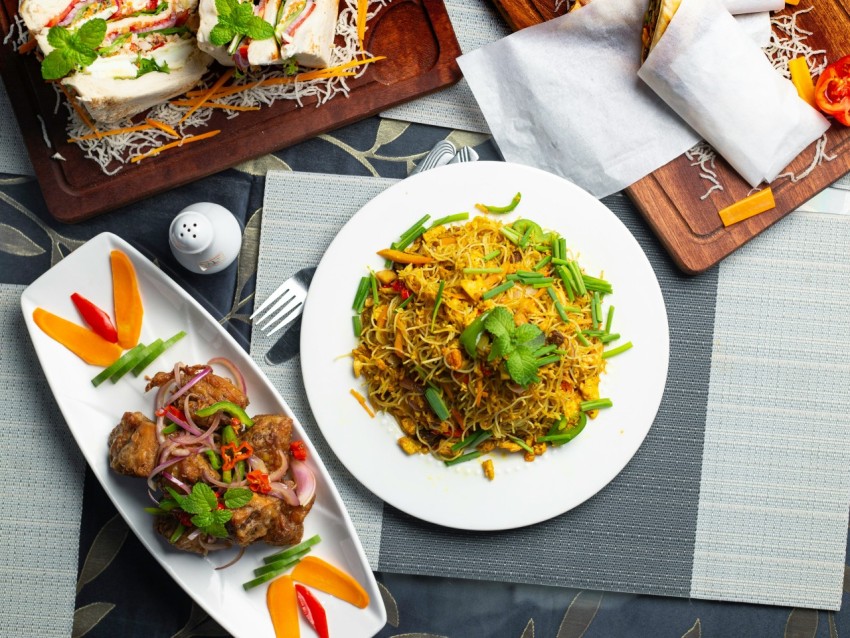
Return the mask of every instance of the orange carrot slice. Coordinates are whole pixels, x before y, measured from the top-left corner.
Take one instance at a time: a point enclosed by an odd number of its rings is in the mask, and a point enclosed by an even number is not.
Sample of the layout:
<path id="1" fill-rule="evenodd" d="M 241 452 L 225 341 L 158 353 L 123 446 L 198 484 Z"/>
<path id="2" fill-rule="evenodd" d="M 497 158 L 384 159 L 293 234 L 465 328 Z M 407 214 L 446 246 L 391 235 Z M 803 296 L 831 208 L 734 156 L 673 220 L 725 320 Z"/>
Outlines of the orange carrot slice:
<path id="1" fill-rule="evenodd" d="M 37 307 L 33 313 L 33 319 L 42 331 L 88 363 L 105 367 L 110 365 L 120 357 L 122 353 L 121 347 L 104 339 L 92 331 L 47 311 Z"/>
<path id="2" fill-rule="evenodd" d="M 128 256 L 119 250 L 114 250 L 110 253 L 113 281 L 113 288 L 114 310 L 119 345 L 126 349 L 134 347 L 138 342 L 144 313 L 135 270 Z"/>
<path id="3" fill-rule="evenodd" d="M 267 590 L 267 603 L 275 633 L 276 638 L 299 638 L 300 630 L 296 592 L 292 578 L 286 575 L 272 581 Z"/>
<path id="4" fill-rule="evenodd" d="M 724 226 L 729 226 L 759 214 L 775 208 L 775 200 L 770 186 L 766 188 L 740 200 L 720 210 L 719 214 Z"/>
<path id="5" fill-rule="evenodd" d="M 313 556 L 305 556 L 291 572 L 291 579 L 334 596 L 360 608 L 366 608 L 369 604 L 369 595 L 361 585 L 350 575 L 320 558 Z"/>

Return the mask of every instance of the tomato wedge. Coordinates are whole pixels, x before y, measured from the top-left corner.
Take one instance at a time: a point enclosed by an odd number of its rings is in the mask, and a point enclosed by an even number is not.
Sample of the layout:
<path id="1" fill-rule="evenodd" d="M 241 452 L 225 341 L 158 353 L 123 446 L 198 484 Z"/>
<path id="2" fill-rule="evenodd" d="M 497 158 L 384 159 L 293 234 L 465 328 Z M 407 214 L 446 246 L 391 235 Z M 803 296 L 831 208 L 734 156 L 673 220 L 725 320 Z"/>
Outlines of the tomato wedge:
<path id="1" fill-rule="evenodd" d="M 850 54 L 829 65 L 820 76 L 815 88 L 815 101 L 818 108 L 824 113 L 831 116 L 845 126 L 850 126 Z"/>

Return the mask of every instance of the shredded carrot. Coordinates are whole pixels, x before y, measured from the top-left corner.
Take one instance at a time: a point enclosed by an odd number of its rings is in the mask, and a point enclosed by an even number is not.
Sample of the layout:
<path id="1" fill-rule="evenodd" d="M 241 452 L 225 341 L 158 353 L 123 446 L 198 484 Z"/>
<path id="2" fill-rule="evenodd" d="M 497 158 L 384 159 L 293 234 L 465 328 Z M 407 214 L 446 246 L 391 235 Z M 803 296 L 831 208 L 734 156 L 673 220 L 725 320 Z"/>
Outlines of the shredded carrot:
<path id="1" fill-rule="evenodd" d="M 152 127 L 159 129 L 176 138 L 181 136 L 174 128 L 167 124 L 163 122 L 150 118 L 146 118 L 145 122 Z"/>
<path id="2" fill-rule="evenodd" d="M 364 49 L 364 41 L 366 28 L 367 14 L 368 0 L 358 0 L 357 5 L 357 30 L 359 47 L 361 51 Z"/>
<path id="3" fill-rule="evenodd" d="M 237 88 L 240 90 L 246 90 L 263 84 L 263 80 L 259 80 L 250 84 L 236 85 L 220 90 L 218 95 L 214 97 L 221 97 L 222 93 L 226 94 L 225 92 L 230 89 Z M 207 93 L 208 89 L 197 89 L 195 90 L 187 91 L 184 95 L 188 98 L 200 97 Z"/>
<path id="4" fill-rule="evenodd" d="M 208 102 L 203 105 L 206 108 L 215 108 L 238 111 L 254 111 L 262 109 L 258 106 L 241 106 L 224 104 L 222 103 Z M 196 100 L 175 100 L 170 102 L 173 106 L 189 107 L 194 106 L 199 102 Z"/>
<path id="5" fill-rule="evenodd" d="M 28 53 L 33 50 L 36 46 L 37 42 L 34 38 L 30 37 L 30 39 L 19 47 L 17 52 L 20 54 L 24 54 Z"/>
<path id="6" fill-rule="evenodd" d="M 144 124 L 146 125 L 141 125 L 119 128 L 106 131 L 97 131 L 94 133 L 75 138 L 68 138 L 67 142 L 74 142 L 87 141 L 93 139 L 99 139 L 103 137 L 135 132 L 145 130 L 152 128 L 150 125 Z"/>
<path id="7" fill-rule="evenodd" d="M 375 412 L 371 409 L 366 400 L 360 393 L 353 389 L 351 389 L 350 392 L 367 413 L 373 418 L 375 417 Z"/>
<path id="8" fill-rule="evenodd" d="M 474 404 L 477 408 L 479 406 L 483 395 L 483 384 L 480 378 L 477 381 L 477 389 Z"/>
<path id="9" fill-rule="evenodd" d="M 60 82 L 58 85 L 66 97 L 73 108 L 77 113 L 85 124 L 91 129 L 98 139 L 102 134 L 98 130 L 82 107 L 80 107 L 76 100 Z"/>
<path id="10" fill-rule="evenodd" d="M 719 211 L 719 214 L 724 226 L 729 226 L 749 218 L 753 216 L 775 208 L 775 200 L 770 186 L 766 188 L 742 199 Z"/>
<path id="11" fill-rule="evenodd" d="M 133 163 L 135 163 L 143 159 L 157 155 L 162 152 L 171 148 L 182 146 L 182 145 L 207 139 L 220 133 L 222 130 L 215 130 L 195 136 L 188 137 L 184 137 L 176 141 L 154 148 L 143 154 L 135 156 L 129 160 Z"/>
<path id="12" fill-rule="evenodd" d="M 230 68 L 221 75 L 218 79 L 206 92 L 201 98 L 198 104 L 190 109 L 181 119 L 180 124 L 189 117 L 201 106 L 210 99 L 211 96 L 226 83 L 234 73 L 234 68 Z"/>
<path id="13" fill-rule="evenodd" d="M 456 408 L 452 408 L 451 412 L 452 416 L 460 427 L 463 428 L 465 425 L 463 416 Z"/>

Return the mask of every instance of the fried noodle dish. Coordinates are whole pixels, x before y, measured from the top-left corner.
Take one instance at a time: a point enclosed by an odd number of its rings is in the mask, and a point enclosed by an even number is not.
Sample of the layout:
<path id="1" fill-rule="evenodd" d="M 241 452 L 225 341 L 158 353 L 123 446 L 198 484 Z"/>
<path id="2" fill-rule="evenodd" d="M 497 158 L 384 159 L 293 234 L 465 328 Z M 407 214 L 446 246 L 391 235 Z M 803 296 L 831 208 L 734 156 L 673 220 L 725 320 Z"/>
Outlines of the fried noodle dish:
<path id="1" fill-rule="evenodd" d="M 631 343 L 604 352 L 605 345 L 620 337 L 611 331 L 613 305 L 603 317 L 602 299 L 614 290 L 608 281 L 585 274 L 567 251 L 565 239 L 524 218 L 507 225 L 483 215 L 461 225 L 446 225 L 451 221 L 465 221 L 469 214 L 461 213 L 425 225 L 425 217 L 389 249 L 378 253 L 390 260 L 389 267 L 363 278 L 355 302 L 355 331 L 361 341 L 353 353 L 354 374 L 365 380 L 369 403 L 395 417 L 405 435 L 398 442 L 407 454 L 430 453 L 449 464 L 470 460 L 494 450 L 523 454 L 528 462 L 575 437 L 596 414 L 613 403 L 599 397 L 599 382 L 609 356 L 631 348 Z M 483 207 L 487 212 L 513 210 L 520 198 L 519 193 L 511 207 Z M 493 461 L 484 461 L 484 474 L 493 479 Z"/>
<path id="2" fill-rule="evenodd" d="M 154 506 L 146 509 L 155 516 L 154 529 L 178 549 L 202 554 L 236 545 L 242 547 L 261 540 L 271 545 L 292 545 L 301 541 L 304 521 L 313 504 L 316 488 L 315 476 L 305 463 L 306 447 L 302 441 L 292 441 L 292 421 L 288 416 L 271 414 L 248 416 L 245 382 L 237 367 L 225 358 L 215 358 L 209 364 L 189 366 L 179 363 L 170 371 L 160 371 L 148 380 L 147 391 L 157 389 L 152 418 L 141 412 L 126 412 L 108 437 L 110 467 L 118 473 L 146 479 Z M 234 377 L 234 381 L 212 373 L 212 363 L 224 366 Z"/>

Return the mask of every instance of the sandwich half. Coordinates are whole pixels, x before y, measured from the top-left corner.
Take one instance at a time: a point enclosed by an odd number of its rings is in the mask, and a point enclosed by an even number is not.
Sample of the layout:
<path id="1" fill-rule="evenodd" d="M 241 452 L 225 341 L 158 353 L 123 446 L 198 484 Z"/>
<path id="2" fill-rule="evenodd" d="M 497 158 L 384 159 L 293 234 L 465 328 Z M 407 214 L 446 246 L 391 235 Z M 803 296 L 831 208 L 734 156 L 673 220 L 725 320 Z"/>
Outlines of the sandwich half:
<path id="1" fill-rule="evenodd" d="M 652 49 L 656 46 L 679 7 L 682 0 L 650 0 L 648 8 L 645 14 L 642 32 L 642 44 L 641 61 L 645 61 Z"/>
<path id="2" fill-rule="evenodd" d="M 196 47 L 192 24 L 196 22 L 197 0 L 21 0 L 20 14 L 46 60 L 59 42 L 71 34 L 80 34 L 83 25 L 99 18 L 106 22 L 105 34 L 100 42 L 92 47 L 97 56 L 87 64 L 76 63 L 59 81 L 75 93 L 78 100 L 96 121 L 111 124 L 140 113 L 195 86 L 206 71 L 211 59 Z M 64 36 L 49 36 L 52 27 L 60 27 Z"/>

